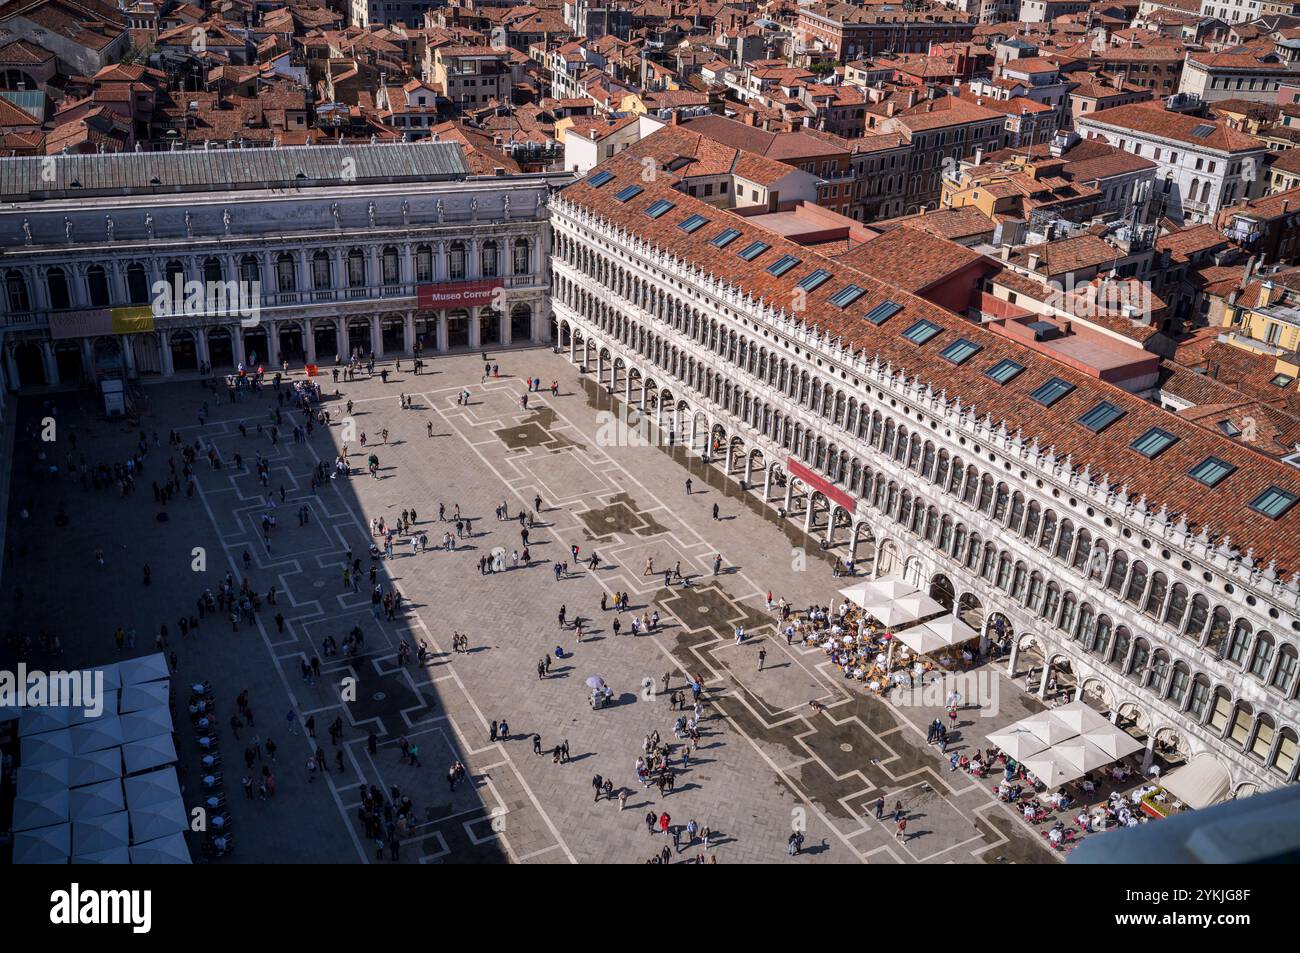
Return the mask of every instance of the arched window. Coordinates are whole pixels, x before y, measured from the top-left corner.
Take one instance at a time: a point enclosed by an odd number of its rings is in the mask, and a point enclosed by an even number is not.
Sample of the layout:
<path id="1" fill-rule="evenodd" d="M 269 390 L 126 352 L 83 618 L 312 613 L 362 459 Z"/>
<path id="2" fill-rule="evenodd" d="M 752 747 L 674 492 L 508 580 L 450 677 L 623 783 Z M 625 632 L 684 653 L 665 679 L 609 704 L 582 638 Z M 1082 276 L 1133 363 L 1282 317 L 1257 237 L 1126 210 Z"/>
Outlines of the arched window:
<path id="1" fill-rule="evenodd" d="M 1271 687 L 1280 691 L 1287 692 L 1294 683 L 1296 673 L 1300 666 L 1300 658 L 1295 647 L 1288 644 L 1282 646 L 1278 654 L 1278 662 L 1270 682 Z"/>
<path id="2" fill-rule="evenodd" d="M 87 269 L 87 285 L 90 304 L 94 307 L 108 307 L 110 303 L 110 295 L 106 270 L 102 265 L 94 264 Z"/>
<path id="3" fill-rule="evenodd" d="M 512 270 L 514 275 L 525 275 L 531 272 L 529 261 L 529 244 L 527 239 L 521 237 L 515 240 L 512 247 Z"/>
<path id="4" fill-rule="evenodd" d="M 224 280 L 224 272 L 221 260 L 216 256 L 209 256 L 204 259 L 202 267 L 203 282 L 220 282 Z"/>
<path id="5" fill-rule="evenodd" d="M 349 288 L 366 288 L 366 265 L 364 252 L 359 248 L 352 248 L 347 255 L 347 280 Z"/>
<path id="6" fill-rule="evenodd" d="M 417 246 L 415 252 L 416 282 L 427 283 L 433 281 L 433 257 L 431 245 L 424 244 Z"/>
<path id="7" fill-rule="evenodd" d="M 1274 653 L 1274 644 L 1272 636 L 1265 632 L 1261 632 L 1256 638 L 1253 654 L 1250 665 L 1250 673 L 1261 680 L 1266 680 L 1272 665 Z"/>
<path id="8" fill-rule="evenodd" d="M 397 285 L 400 281 L 400 262 L 398 250 L 395 246 L 387 246 L 382 249 L 381 258 L 382 285 Z"/>
<path id="9" fill-rule="evenodd" d="M 68 283 L 65 272 L 60 267 L 52 267 L 46 271 L 47 290 L 51 309 L 56 310 L 65 310 L 71 308 L 71 303 Z"/>
<path id="10" fill-rule="evenodd" d="M 498 277 L 498 247 L 495 240 L 488 240 L 483 243 L 481 250 L 481 276 L 486 277 Z"/>
<path id="11" fill-rule="evenodd" d="M 449 279 L 454 280 L 463 280 L 466 276 L 466 252 L 464 243 L 460 241 L 454 241 L 448 248 L 448 259 Z"/>
<path id="12" fill-rule="evenodd" d="M 276 259 L 276 278 L 278 292 L 292 292 L 296 290 L 296 265 L 293 254 L 287 252 L 281 252 Z"/>
<path id="13" fill-rule="evenodd" d="M 131 262 L 126 269 L 128 298 L 131 304 L 144 304 L 149 302 L 151 298 L 149 282 L 145 266 L 139 262 Z"/>
<path id="14" fill-rule="evenodd" d="M 245 254 L 240 258 L 239 269 L 240 280 L 246 285 L 256 284 L 260 286 L 261 280 L 260 262 L 258 256 L 251 254 Z"/>
<path id="15" fill-rule="evenodd" d="M 12 269 L 6 273 L 6 289 L 9 312 L 25 312 L 30 311 L 30 298 L 25 277 L 19 271 Z"/>
<path id="16" fill-rule="evenodd" d="M 312 267 L 313 289 L 318 290 L 326 290 L 332 288 L 331 275 L 331 266 L 329 254 L 322 250 L 314 253 L 312 261 Z"/>

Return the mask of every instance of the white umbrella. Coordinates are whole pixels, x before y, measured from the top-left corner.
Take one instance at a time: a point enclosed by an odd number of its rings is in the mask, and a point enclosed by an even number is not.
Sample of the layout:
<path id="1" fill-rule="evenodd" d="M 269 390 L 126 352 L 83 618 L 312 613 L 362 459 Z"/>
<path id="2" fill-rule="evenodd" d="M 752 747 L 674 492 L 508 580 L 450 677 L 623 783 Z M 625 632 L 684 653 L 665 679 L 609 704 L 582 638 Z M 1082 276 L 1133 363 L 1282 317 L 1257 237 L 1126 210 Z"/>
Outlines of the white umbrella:
<path id="1" fill-rule="evenodd" d="M 121 779 L 113 779 L 84 787 L 72 789 L 69 793 L 70 803 L 70 816 L 73 821 L 82 821 L 95 817 L 117 813 L 125 809 L 125 804 Z"/>
<path id="2" fill-rule="evenodd" d="M 163 765 L 174 763 L 177 759 L 171 734 L 164 734 L 121 745 L 122 754 L 127 774 L 133 774 Z"/>
<path id="3" fill-rule="evenodd" d="M 919 654 L 927 654 L 947 647 L 948 643 L 942 636 L 930 629 L 927 622 L 894 632 L 895 639 L 899 640 Z"/>
<path id="4" fill-rule="evenodd" d="M 1023 759 L 1020 763 L 1048 788 L 1054 788 L 1080 777 L 1085 773 L 1063 756 L 1055 754 L 1053 749 L 1048 749 L 1036 755 Z"/>
<path id="5" fill-rule="evenodd" d="M 123 811 L 115 814 L 97 817 L 87 821 L 73 823 L 72 828 L 73 855 L 94 854 L 103 851 L 128 846 L 130 831 L 127 812 Z"/>
<path id="6" fill-rule="evenodd" d="M 874 593 L 869 583 L 863 583 L 840 590 L 839 594 L 847 600 L 860 607 L 864 605 L 865 601 L 874 597 Z"/>
<path id="7" fill-rule="evenodd" d="M 184 836 L 178 832 L 167 836 L 131 846 L 130 855 L 132 864 L 188 864 L 192 862 Z"/>
<path id="8" fill-rule="evenodd" d="M 891 601 L 918 593 L 918 589 L 900 579 L 889 577 L 885 577 L 865 585 L 871 594 L 871 598 L 877 601 Z"/>
<path id="9" fill-rule="evenodd" d="M 66 790 L 70 785 L 70 759 L 62 759 L 29 766 L 22 766 L 17 769 L 16 790 L 31 796 L 36 796 L 53 791 Z"/>
<path id="10" fill-rule="evenodd" d="M 78 854 L 73 856 L 71 862 L 79 865 L 102 864 L 121 865 L 130 863 L 130 854 L 128 848 L 119 846 L 102 851 L 85 854 Z"/>
<path id="11" fill-rule="evenodd" d="M 944 638 L 949 645 L 956 645 L 978 637 L 978 631 L 953 615 L 945 615 L 938 618 L 927 620 L 924 625 Z"/>
<path id="12" fill-rule="evenodd" d="M 33 706 L 35 707 L 21 707 L 19 719 L 19 736 L 23 737 L 48 732 L 67 727 L 74 722 L 75 713 L 72 708 L 65 706 Z"/>
<path id="13" fill-rule="evenodd" d="M 1112 760 L 1118 760 L 1145 747 L 1144 743 L 1135 738 L 1127 732 L 1114 725 L 1108 724 L 1084 731 L 1081 737 L 1107 753 Z"/>
<path id="14" fill-rule="evenodd" d="M 118 664 L 123 685 L 134 685 L 169 678 L 171 674 L 165 656 L 160 652 L 137 658 L 125 660 Z"/>
<path id="15" fill-rule="evenodd" d="M 69 786 L 74 788 L 115 778 L 122 776 L 122 763 L 121 748 L 113 747 L 78 755 L 69 760 Z"/>
<path id="16" fill-rule="evenodd" d="M 903 610 L 912 614 L 913 618 L 924 618 L 943 614 L 947 611 L 941 604 L 917 590 L 912 594 L 901 597 L 896 600 L 897 605 Z"/>
<path id="17" fill-rule="evenodd" d="M 181 800 L 181 792 L 175 768 L 166 768 L 126 778 L 124 782 L 125 786 L 127 804 L 133 810 L 140 810 L 159 804 Z"/>
<path id="18" fill-rule="evenodd" d="M 71 826 L 68 822 L 19 832 L 14 835 L 12 863 L 17 864 L 67 864 L 70 851 Z"/>
<path id="19" fill-rule="evenodd" d="M 1022 761 L 1027 757 L 1043 752 L 1049 747 L 1044 741 L 1025 729 L 1013 725 L 1003 731 L 991 733 L 987 736 L 988 740 L 1011 758 L 1017 761 Z"/>
<path id="20" fill-rule="evenodd" d="M 99 718 L 69 728 L 72 738 L 74 752 L 80 754 L 115 747 L 122 743 L 121 725 L 119 716 L 115 713 L 103 715 Z"/>
<path id="21" fill-rule="evenodd" d="M 21 756 L 20 763 L 27 766 L 51 761 L 64 760 L 73 754 L 72 736 L 69 729 L 65 729 L 33 735 L 21 739 Z"/>
<path id="22" fill-rule="evenodd" d="M 12 827 L 15 831 L 44 827 L 69 821 L 69 794 L 67 790 L 46 792 L 38 795 L 30 795 L 20 791 L 14 801 Z"/>
<path id="23" fill-rule="evenodd" d="M 120 716 L 123 742 L 137 741 L 163 734 L 171 734 L 173 727 L 170 712 L 166 704 L 145 710 L 125 714 Z"/>
<path id="24" fill-rule="evenodd" d="M 1108 719 L 1082 701 L 1076 701 L 1058 708 L 1050 709 L 1048 714 L 1072 730 L 1073 734 L 1082 734 L 1086 731 L 1096 728 L 1108 728 L 1112 726 Z"/>
<path id="25" fill-rule="evenodd" d="M 132 842 L 144 842 L 185 830 L 187 826 L 187 816 L 183 806 L 179 799 L 174 801 L 161 803 L 138 809 L 129 809 Z"/>
<path id="26" fill-rule="evenodd" d="M 1113 762 L 1113 758 L 1105 751 L 1080 737 L 1074 737 L 1052 746 L 1050 753 L 1067 761 L 1083 775 Z"/>
<path id="27" fill-rule="evenodd" d="M 1045 711 L 1022 719 L 1015 723 L 1015 727 L 1019 727 L 1029 731 L 1048 744 L 1053 745 L 1068 738 L 1076 736 L 1078 732 L 1073 730 L 1060 721 L 1051 717 L 1051 713 Z"/>
<path id="28" fill-rule="evenodd" d="M 113 690 L 120 689 L 123 683 L 120 671 L 120 663 L 114 662 L 103 666 L 99 666 L 89 670 L 91 672 L 103 672 L 103 685 L 106 690 Z"/>
<path id="29" fill-rule="evenodd" d="M 144 710 L 156 707 L 169 705 L 170 697 L 170 690 L 168 681 L 156 681 L 124 686 L 120 693 L 118 710 L 121 714 Z"/>
<path id="30" fill-rule="evenodd" d="M 70 727 L 92 721 L 109 714 L 116 714 L 118 710 L 119 693 L 117 689 L 105 689 L 95 701 L 98 714 L 92 714 L 90 709 L 86 707 L 76 707 L 72 709 L 73 713 L 70 722 Z"/>
<path id="31" fill-rule="evenodd" d="M 916 621 L 916 616 L 896 603 L 885 601 L 873 603 L 863 607 L 865 611 L 876 619 L 883 625 L 889 628 L 893 628 L 903 624 Z"/>

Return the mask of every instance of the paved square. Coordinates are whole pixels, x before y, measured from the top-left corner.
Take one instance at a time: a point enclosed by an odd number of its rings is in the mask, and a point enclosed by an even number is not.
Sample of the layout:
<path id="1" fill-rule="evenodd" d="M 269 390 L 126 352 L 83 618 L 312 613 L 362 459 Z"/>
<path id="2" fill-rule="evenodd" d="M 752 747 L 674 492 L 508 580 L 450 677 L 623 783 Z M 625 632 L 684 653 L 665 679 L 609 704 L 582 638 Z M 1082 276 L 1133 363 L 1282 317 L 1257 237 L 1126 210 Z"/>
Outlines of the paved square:
<path id="1" fill-rule="evenodd" d="M 54 459 L 123 462 L 142 441 L 148 453 L 132 494 L 44 475 L 33 445 L 21 440 L 15 454 L 2 611 L 11 624 L 5 658 L 51 664 L 38 633 L 59 634 L 64 668 L 150 652 L 164 623 L 182 683 L 210 678 L 215 688 L 236 848 L 228 862 L 376 862 L 376 845 L 357 818 L 363 784 L 413 800 L 416 823 L 401 844 L 402 862 L 643 862 L 672 839 L 646 830 L 648 810 L 711 828 L 710 853 L 724 863 L 782 861 L 791 828 L 807 831 L 801 862 L 1053 862 L 1037 836 L 923 742 L 928 713 L 865 697 L 815 653 L 785 645 L 764 605 L 768 590 L 798 605 L 832 602 L 838 584 L 816 542 L 680 447 L 606 446 L 601 434 L 612 400 L 550 349 L 494 353 L 506 376 L 483 381 L 478 354 L 435 359 L 430 373 L 335 384 L 322 377 L 332 424 L 295 443 L 290 431 L 303 418 L 285 404 L 277 442 L 270 439 L 278 403 L 271 387 L 232 403 L 192 382 L 151 387 L 141 426 L 99 421 L 93 401 L 74 394 L 54 397 L 60 429 Z M 649 731 L 675 744 L 670 696 L 697 673 L 707 685 L 701 744 L 667 794 L 638 784 L 632 766 Z M 371 611 L 369 520 L 411 511 L 430 548 L 413 552 L 409 536 L 394 539 L 394 557 L 377 562 L 375 582 L 404 596 L 392 622 Z M 182 639 L 177 621 L 229 572 L 265 598 L 253 626 L 205 613 L 197 634 Z M 275 798 L 245 800 L 239 781 L 253 735 L 277 745 Z M 149 484 L 165 481 L 180 457 L 168 436 L 199 447 L 196 494 L 156 503 Z M 351 443 L 353 473 L 312 489 L 314 467 L 332 463 L 342 442 L 348 401 L 367 446 Z M 906 844 L 873 814 L 879 795 L 911 812 Z M 199 751 L 183 717 L 177 736 L 191 802 Z M 471 521 L 469 533 L 445 552 L 438 505 Z M 602 676 L 617 695 L 613 707 L 591 711 L 585 680 Z M 254 715 L 237 740 L 229 723 L 236 695 L 247 689 Z M 628 792 L 625 805 L 592 796 L 596 773 Z M 600 600 L 629 592 L 618 636 Z M 342 645 L 354 628 L 364 639 L 357 655 L 325 654 L 327 637 Z M 538 495 L 543 507 L 525 545 L 517 517 Z M 560 381 L 560 394 L 521 394 L 528 376 Z M 556 624 L 560 604 L 584 621 L 584 639 Z M 357 592 L 342 579 L 348 550 L 363 563 Z M 658 611 L 660 629 L 631 635 L 631 617 Z M 310 781 L 304 762 L 319 745 L 329 772 Z M 482 574 L 478 561 L 500 549 L 507 571 Z M 424 663 L 398 658 L 401 643 L 429 647 Z M 679 566 L 692 585 L 664 587 L 663 572 Z M 682 861 L 705 851 L 683 838 L 671 854 Z M 446 772 L 458 760 L 469 775 L 452 791 Z M 972 719 L 976 738 L 1014 716 L 1003 719 Z M 807 572 L 792 571 L 791 548 L 807 550 Z M 402 759 L 401 739 L 419 747 L 419 767 Z M 273 509 L 278 521 L 265 547 L 261 520 Z M 112 636 L 119 624 L 135 634 L 120 652 Z M 379 456 L 381 480 L 365 474 L 364 457 Z M 22 424 L 43 413 L 39 400 L 27 400 Z M 270 466 L 264 486 L 253 468 L 259 453 Z M 570 760 L 556 764 L 551 750 L 567 741 Z M 204 460 L 210 443 L 224 464 L 213 470 Z M 455 634 L 468 637 L 468 652 L 453 652 Z M 327 731 L 336 718 L 344 725 L 337 745 Z M 550 655 L 550 674 L 539 680 L 536 665 Z M 492 737 L 492 723 L 508 722 L 509 735 Z M 603 562 L 594 572 L 585 561 L 595 550 Z M 511 558 L 527 545 L 532 565 Z M 737 624 L 751 637 L 734 644 Z M 505 502 L 510 520 L 492 518 Z M 1003 678 L 1006 699 L 1020 693 Z M 55 527 L 62 506 L 70 524 Z"/>

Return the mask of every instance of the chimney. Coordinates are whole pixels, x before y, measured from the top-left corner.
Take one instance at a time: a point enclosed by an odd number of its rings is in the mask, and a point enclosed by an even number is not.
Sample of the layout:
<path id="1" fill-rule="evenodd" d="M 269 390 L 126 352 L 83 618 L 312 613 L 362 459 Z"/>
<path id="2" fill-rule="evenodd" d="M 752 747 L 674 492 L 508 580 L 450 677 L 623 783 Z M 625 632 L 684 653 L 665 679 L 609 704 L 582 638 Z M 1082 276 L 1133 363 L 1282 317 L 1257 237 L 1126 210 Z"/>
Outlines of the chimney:
<path id="1" fill-rule="evenodd" d="M 886 103 L 886 108 L 885 112 L 887 117 L 893 117 L 896 112 L 896 104 L 892 100 Z"/>
<path id="2" fill-rule="evenodd" d="M 916 103 L 918 99 L 917 91 L 914 87 L 908 90 L 907 99 L 907 108 L 913 107 Z"/>
<path id="3" fill-rule="evenodd" d="M 1012 248 L 1010 244 L 1002 245 L 1001 252 L 1001 257 L 1003 261 L 1009 261 L 1010 255 Z"/>
<path id="4" fill-rule="evenodd" d="M 975 166 L 979 166 L 982 165 L 984 153 L 984 149 L 980 147 L 975 150 L 974 161 Z"/>
<path id="5" fill-rule="evenodd" d="M 1040 254 L 1037 252 L 1031 252 L 1028 257 L 1028 268 L 1031 272 L 1036 271 L 1040 261 Z"/>
<path id="6" fill-rule="evenodd" d="M 1272 292 L 1274 285 L 1271 280 L 1266 280 L 1261 283 L 1258 299 L 1257 308 L 1265 308 L 1269 306 Z"/>

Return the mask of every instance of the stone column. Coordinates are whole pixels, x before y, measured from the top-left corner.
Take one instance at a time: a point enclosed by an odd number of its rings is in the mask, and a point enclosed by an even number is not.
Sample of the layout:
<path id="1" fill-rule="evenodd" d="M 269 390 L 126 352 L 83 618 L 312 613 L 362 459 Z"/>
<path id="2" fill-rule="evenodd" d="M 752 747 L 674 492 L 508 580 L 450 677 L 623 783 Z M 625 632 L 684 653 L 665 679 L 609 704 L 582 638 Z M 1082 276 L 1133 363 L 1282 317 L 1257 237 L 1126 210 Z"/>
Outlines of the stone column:
<path id="1" fill-rule="evenodd" d="M 469 345 L 472 350 L 481 350 L 481 337 L 479 331 L 479 316 L 480 308 L 476 306 L 469 309 L 469 322 L 468 335 Z"/>
<path id="2" fill-rule="evenodd" d="M 498 335 L 503 346 L 509 346 L 512 342 L 512 327 L 509 312 L 509 305 L 498 317 L 499 329 Z"/>
<path id="3" fill-rule="evenodd" d="M 129 380 L 138 377 L 135 363 L 134 352 L 134 344 L 131 335 L 122 335 L 117 338 L 119 344 L 121 356 L 125 367 L 125 373 Z"/>
<path id="4" fill-rule="evenodd" d="M 174 376 L 175 370 L 171 351 L 170 332 L 162 331 L 158 333 L 160 352 L 160 364 L 161 372 L 164 377 L 169 377 Z"/>
<path id="5" fill-rule="evenodd" d="M 765 468 L 765 477 L 763 495 L 763 503 L 767 504 L 770 500 L 771 474 L 771 464 L 769 460 Z"/>
<path id="6" fill-rule="evenodd" d="M 350 359 L 351 353 L 351 347 L 348 328 L 348 322 L 346 318 L 339 318 L 337 322 L 336 332 L 337 352 L 344 364 Z"/>
<path id="7" fill-rule="evenodd" d="M 275 322 L 270 322 L 265 325 L 267 333 L 266 337 L 267 343 L 266 368 L 273 374 L 279 370 L 280 363 L 279 336 L 279 324 Z"/>
<path id="8" fill-rule="evenodd" d="M 43 363 L 45 371 L 46 383 L 51 386 L 56 385 L 60 382 L 58 371 L 57 361 L 55 357 L 52 343 L 47 340 L 40 343 Z"/>
<path id="9" fill-rule="evenodd" d="M 317 358 L 314 328 L 314 324 L 309 320 L 304 320 L 304 343 L 305 363 L 312 364 L 318 363 Z"/>
<path id="10" fill-rule="evenodd" d="M 370 349 L 377 360 L 383 356 L 383 349 L 382 330 L 379 316 L 375 315 L 370 318 Z"/>
<path id="11" fill-rule="evenodd" d="M 246 364 L 247 357 L 242 334 L 242 327 L 238 324 L 228 327 L 231 335 L 233 357 L 236 367 L 242 364 Z"/>
<path id="12" fill-rule="evenodd" d="M 436 348 L 439 353 L 446 353 L 449 349 L 448 319 L 446 310 L 438 310 L 436 318 Z"/>
<path id="13" fill-rule="evenodd" d="M 201 367 L 210 361 L 210 356 L 206 333 L 208 332 L 206 327 L 193 328 L 195 339 L 196 357 Z"/>
<path id="14" fill-rule="evenodd" d="M 414 354 L 415 336 L 415 315 L 413 311 L 409 311 L 404 314 L 404 353 L 409 354 Z"/>
<path id="15" fill-rule="evenodd" d="M 1043 670 L 1041 675 L 1038 689 L 1036 693 L 1038 697 L 1045 698 L 1050 674 L 1051 666 L 1045 653 Z M 1080 680 L 1079 684 L 1081 693 L 1082 680 Z"/>

